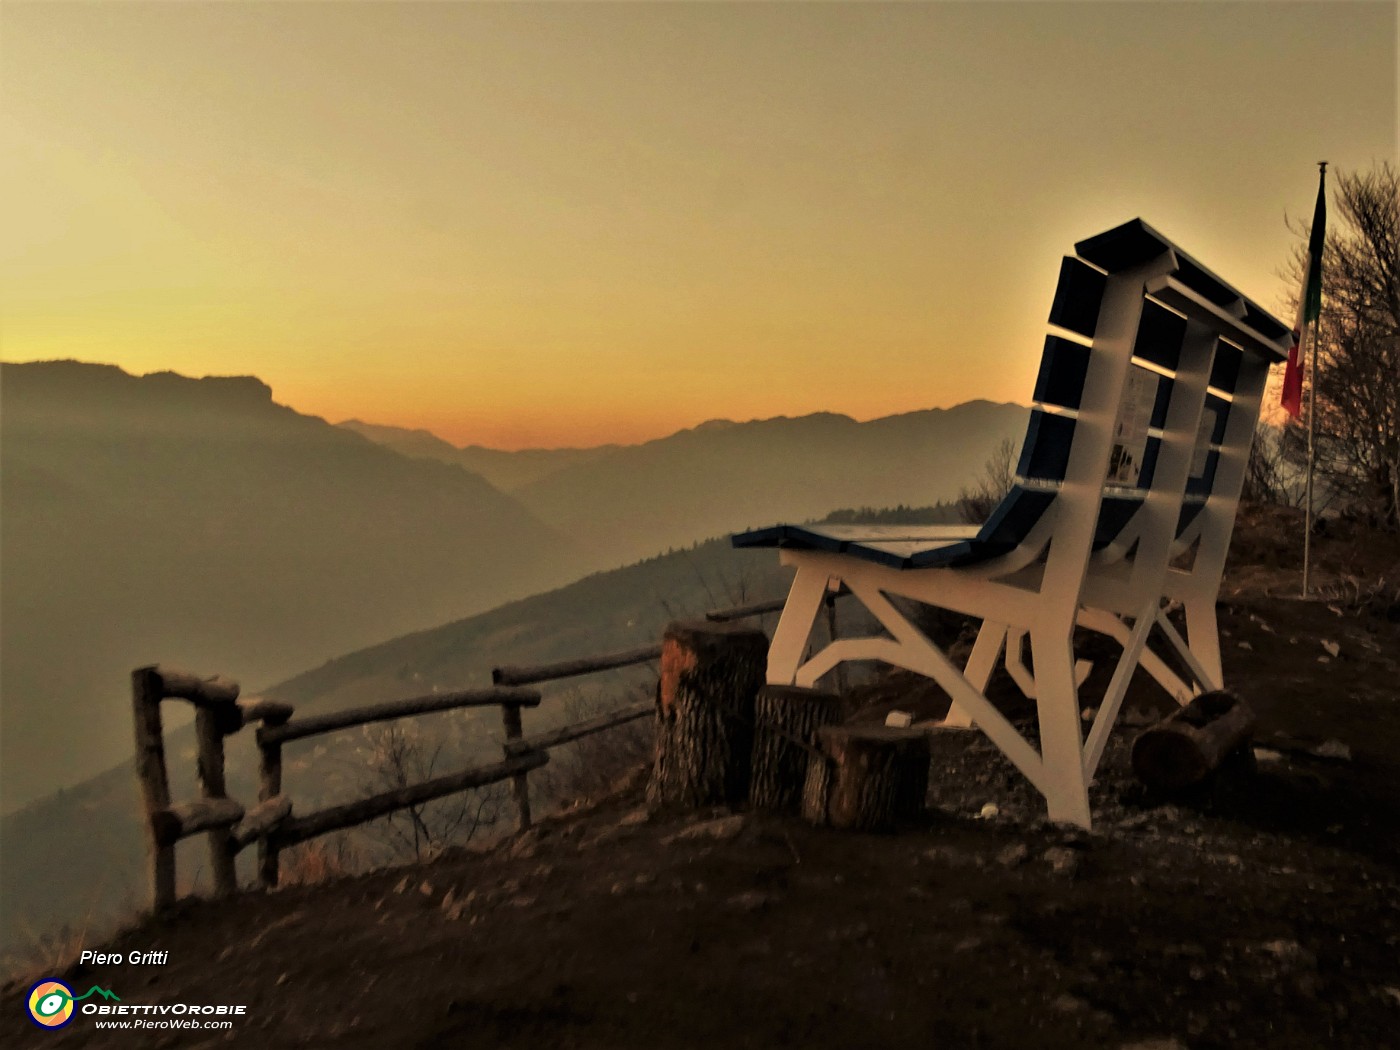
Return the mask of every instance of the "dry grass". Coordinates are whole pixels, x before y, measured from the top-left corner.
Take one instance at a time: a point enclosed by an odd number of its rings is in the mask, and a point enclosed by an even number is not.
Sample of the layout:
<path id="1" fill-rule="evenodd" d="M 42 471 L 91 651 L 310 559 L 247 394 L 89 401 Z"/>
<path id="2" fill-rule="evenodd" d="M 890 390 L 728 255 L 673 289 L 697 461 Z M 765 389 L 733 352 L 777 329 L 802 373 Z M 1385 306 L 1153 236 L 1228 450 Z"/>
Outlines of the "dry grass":
<path id="1" fill-rule="evenodd" d="M 362 872 L 367 868 L 360 853 L 345 833 L 337 833 L 303 843 L 281 853 L 279 860 L 279 886 L 308 885 Z"/>
<path id="2" fill-rule="evenodd" d="M 77 963 L 83 951 L 107 942 L 121 930 L 135 926 L 144 916 L 144 909 L 133 900 L 126 900 L 114 917 L 112 907 L 102 902 L 100 888 L 91 895 L 86 909 L 77 919 L 52 929 L 40 930 L 24 920 L 19 923 L 23 941 L 0 961 L 0 971 L 5 979 L 22 983 L 36 981 L 47 976 L 64 972 Z"/>

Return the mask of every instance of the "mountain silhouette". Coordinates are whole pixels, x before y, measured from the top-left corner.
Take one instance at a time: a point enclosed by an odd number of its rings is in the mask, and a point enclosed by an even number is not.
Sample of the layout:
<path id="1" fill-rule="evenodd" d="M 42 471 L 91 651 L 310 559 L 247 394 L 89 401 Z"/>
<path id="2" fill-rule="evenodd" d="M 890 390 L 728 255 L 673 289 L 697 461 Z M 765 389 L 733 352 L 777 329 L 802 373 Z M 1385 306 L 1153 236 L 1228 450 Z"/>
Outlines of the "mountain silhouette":
<path id="1" fill-rule="evenodd" d="M 3 365 L 0 457 L 3 701 L 0 783 L 5 812 L 130 756 L 131 734 L 127 678 L 132 667 L 153 661 L 239 670 L 245 684 L 256 687 L 386 636 L 442 623 L 568 579 L 576 562 L 570 543 L 488 482 L 458 467 L 404 457 L 345 430 L 273 402 L 270 388 L 253 377 L 188 378 L 167 372 L 137 377 L 110 366 L 63 362 Z"/>

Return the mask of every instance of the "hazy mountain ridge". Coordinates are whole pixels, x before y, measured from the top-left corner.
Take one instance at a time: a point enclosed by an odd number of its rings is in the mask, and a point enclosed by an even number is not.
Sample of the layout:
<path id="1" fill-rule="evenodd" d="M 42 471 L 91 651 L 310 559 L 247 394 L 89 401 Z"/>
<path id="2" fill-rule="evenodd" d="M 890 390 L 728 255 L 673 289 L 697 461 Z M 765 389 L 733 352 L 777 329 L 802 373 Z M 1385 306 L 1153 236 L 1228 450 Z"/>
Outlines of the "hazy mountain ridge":
<path id="1" fill-rule="evenodd" d="M 530 449 L 508 451 L 472 445 L 458 447 L 427 430 L 368 423 L 353 418 L 337 424 L 405 455 L 454 464 L 478 474 L 503 491 L 509 492 L 570 466 L 600 458 L 621 447 L 613 444 L 586 448 Z"/>
<path id="2" fill-rule="evenodd" d="M 81 777 L 124 757 L 130 734 L 124 684 L 131 667 L 155 660 L 217 670 L 236 667 L 253 687 L 396 631 L 440 623 L 566 578 L 576 561 L 567 542 L 481 478 L 451 467 L 407 458 L 345 430 L 273 402 L 271 389 L 253 377 L 186 378 L 169 372 L 135 377 L 111 366 L 47 362 L 3 366 L 3 527 L 4 801 L 7 810 L 63 783 L 55 774 Z"/>
<path id="3" fill-rule="evenodd" d="M 1022 436 L 1028 410 L 1018 405 L 977 401 L 947 409 L 932 409 L 862 422 L 832 412 L 719 425 L 715 421 L 561 470 L 517 490 L 515 495 L 543 520 L 575 537 L 604 564 L 643 556 L 705 536 L 717 535 L 778 521 L 819 519 L 838 506 L 924 505 L 957 499 L 959 489 L 981 474 L 987 457 L 1002 439 Z"/>

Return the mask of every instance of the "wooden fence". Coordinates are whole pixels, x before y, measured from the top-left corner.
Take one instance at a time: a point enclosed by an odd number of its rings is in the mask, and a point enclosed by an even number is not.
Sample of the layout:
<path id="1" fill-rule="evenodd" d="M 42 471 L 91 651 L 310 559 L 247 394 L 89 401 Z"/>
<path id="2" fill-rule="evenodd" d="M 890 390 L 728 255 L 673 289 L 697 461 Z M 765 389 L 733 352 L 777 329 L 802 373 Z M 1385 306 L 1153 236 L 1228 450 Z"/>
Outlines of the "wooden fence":
<path id="1" fill-rule="evenodd" d="M 648 662 L 660 656 L 660 645 L 535 667 L 495 667 L 491 689 L 431 694 L 295 720 L 293 705 L 258 697 L 239 699 L 239 684 L 221 676 L 206 678 L 165 666 L 145 666 L 132 672 L 137 774 L 142 790 L 150 851 L 153 907 L 160 911 L 176 899 L 175 846 L 182 839 L 202 832 L 207 835 L 216 896 L 237 890 L 236 857 L 246 846 L 258 846 L 258 882 L 267 889 L 278 885 L 280 851 L 310 839 L 458 792 L 512 779 L 520 831 L 531 826 L 528 773 L 547 764 L 551 749 L 647 716 L 656 705 L 650 700 L 531 736 L 524 735 L 522 710 L 540 705 L 540 692 L 519 687 Z M 293 802 L 282 786 L 282 748 L 287 743 L 339 730 L 422 714 L 484 706 L 500 706 L 504 733 L 504 761 L 467 769 L 304 815 L 293 815 Z M 172 805 L 164 749 L 161 704 L 169 699 L 183 699 L 194 705 L 200 799 Z M 260 757 L 258 803 L 249 810 L 226 794 L 224 739 L 254 724 Z M 721 623 L 781 610 L 782 600 L 711 611 L 706 619 Z"/>

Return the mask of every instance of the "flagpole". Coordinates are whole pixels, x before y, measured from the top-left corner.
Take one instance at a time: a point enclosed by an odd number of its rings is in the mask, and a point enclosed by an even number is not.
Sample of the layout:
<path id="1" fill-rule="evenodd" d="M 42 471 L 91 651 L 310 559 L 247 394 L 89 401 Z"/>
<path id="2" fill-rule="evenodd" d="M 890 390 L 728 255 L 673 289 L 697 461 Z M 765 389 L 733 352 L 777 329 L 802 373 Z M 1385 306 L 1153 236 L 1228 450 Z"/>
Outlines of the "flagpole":
<path id="1" fill-rule="evenodd" d="M 1316 322 L 1314 322 L 1310 351 L 1311 355 L 1307 365 L 1310 382 L 1308 388 L 1308 424 L 1306 448 L 1305 522 L 1301 597 L 1306 598 L 1309 594 L 1310 566 L 1310 551 L 1312 530 L 1314 467 L 1314 434 L 1316 375 L 1316 345 L 1317 339 Z M 1301 338 L 1307 339 L 1306 325 L 1302 330 Z"/>
<path id="2" fill-rule="evenodd" d="M 1318 384 L 1317 363 L 1317 351 L 1319 318 L 1315 316 L 1312 321 L 1312 336 L 1307 369 L 1310 379 L 1308 390 L 1308 426 L 1306 456 L 1306 499 L 1302 589 L 1302 597 L 1308 597 L 1310 590 L 1310 551 L 1313 526 L 1314 490 L 1316 394 Z M 1328 161 L 1318 162 L 1320 173 L 1319 195 Z M 1300 339 L 1306 335 L 1305 326 L 1300 333 Z M 1320 268 L 1320 257 L 1317 261 Z"/>

